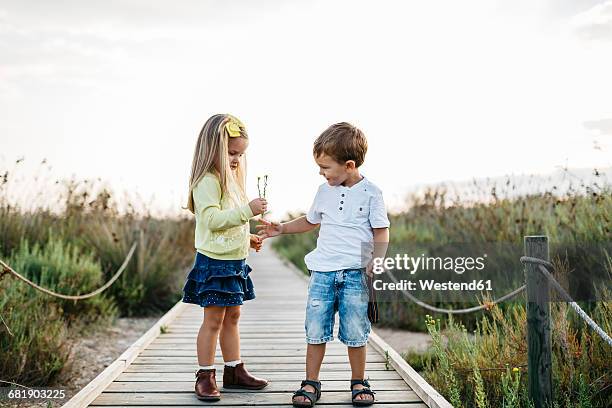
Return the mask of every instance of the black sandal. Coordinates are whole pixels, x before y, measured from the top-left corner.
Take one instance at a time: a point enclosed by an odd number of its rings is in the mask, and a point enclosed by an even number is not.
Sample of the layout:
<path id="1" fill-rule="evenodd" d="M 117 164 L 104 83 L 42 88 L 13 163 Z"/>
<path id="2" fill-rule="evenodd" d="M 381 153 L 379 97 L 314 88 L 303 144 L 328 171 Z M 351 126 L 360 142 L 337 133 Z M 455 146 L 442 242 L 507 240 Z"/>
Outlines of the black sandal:
<path id="1" fill-rule="evenodd" d="M 292 402 L 294 407 L 313 407 L 320 398 L 321 396 L 321 381 L 306 380 L 301 381 L 301 388 L 295 392 L 292 397 Z M 308 392 L 302 388 L 307 385 L 312 386 L 315 390 L 315 392 Z M 308 399 L 307 401 L 299 402 L 295 401 L 295 397 L 302 396 Z"/>
<path id="2" fill-rule="evenodd" d="M 371 391 L 369 381 L 365 380 L 351 380 L 352 404 L 355 406 L 368 406 L 373 405 L 375 401 L 374 396 L 375 392 Z M 354 399 L 359 395 L 363 394 L 371 395 L 373 399 L 362 399 L 358 400 Z M 364 385 L 364 388 L 356 390 L 352 388 L 358 384 Z"/>

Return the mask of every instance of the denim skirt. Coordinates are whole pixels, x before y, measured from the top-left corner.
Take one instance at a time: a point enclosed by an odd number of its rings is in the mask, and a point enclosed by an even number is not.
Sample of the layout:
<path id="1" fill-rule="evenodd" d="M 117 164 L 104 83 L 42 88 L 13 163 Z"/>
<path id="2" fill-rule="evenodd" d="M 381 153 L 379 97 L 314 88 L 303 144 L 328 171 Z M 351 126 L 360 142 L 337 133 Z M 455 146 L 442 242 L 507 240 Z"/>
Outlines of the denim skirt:
<path id="1" fill-rule="evenodd" d="M 253 269 L 246 263 L 246 259 L 238 260 L 216 260 L 196 251 L 195 261 L 184 285 L 182 302 L 196 304 L 203 307 L 210 306 L 233 306 L 242 305 L 244 301 L 254 299 L 255 295 L 253 284 L 249 274 Z"/>

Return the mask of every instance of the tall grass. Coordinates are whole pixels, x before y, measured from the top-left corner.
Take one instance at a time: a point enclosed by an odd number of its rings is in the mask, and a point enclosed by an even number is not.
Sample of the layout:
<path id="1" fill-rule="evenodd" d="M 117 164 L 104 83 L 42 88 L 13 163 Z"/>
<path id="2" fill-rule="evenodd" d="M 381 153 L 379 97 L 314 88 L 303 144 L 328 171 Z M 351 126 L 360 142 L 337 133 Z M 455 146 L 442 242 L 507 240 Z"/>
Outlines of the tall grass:
<path id="1" fill-rule="evenodd" d="M 451 318 L 434 320 L 431 316 L 426 316 L 426 325 L 433 341 L 433 353 L 428 353 L 423 373 L 428 382 L 449 399 L 455 407 L 529 407 L 530 403 L 527 391 L 527 368 L 526 314 L 525 305 L 516 303 L 504 312 L 499 306 L 493 306 L 490 315 L 482 318 L 478 324 L 473 336 L 469 337 L 465 327 Z M 592 331 L 563 303 L 551 303 L 552 329 L 553 395 L 556 407 L 609 407 L 612 403 L 612 367 L 610 361 L 610 347 L 597 334 Z M 591 312 L 593 319 L 608 333 L 612 332 L 612 302 L 597 302 Z M 447 338 L 446 345 L 441 338 Z"/>
<path id="2" fill-rule="evenodd" d="M 96 290 L 113 275 L 123 262 L 132 243 L 137 242 L 137 248 L 128 266 L 119 279 L 103 293 L 83 301 L 68 301 L 43 294 L 7 275 L 0 282 L 0 313 L 7 325 L 0 323 L 0 379 L 33 385 L 50 384 L 64 365 L 70 351 L 70 339 L 84 330 L 90 332 L 110 323 L 117 316 L 143 316 L 160 313 L 168 309 L 179 300 L 187 268 L 193 259 L 193 221 L 188 217 L 154 217 L 141 203 L 128 200 L 122 207 L 111 191 L 101 182 L 71 180 L 37 183 L 33 180 L 11 180 L 12 171 L 0 171 L 0 256 L 17 271 L 40 285 L 64 294 L 80 294 Z M 31 193 L 34 188 L 48 188 L 49 194 Z M 23 197 L 15 196 L 15 191 L 23 192 Z M 29 190 L 24 190 L 22 185 L 28 185 Z"/>
<path id="3" fill-rule="evenodd" d="M 117 307 L 110 296 L 103 294 L 77 302 L 50 297 L 23 283 L 5 278 L 0 284 L 0 311 L 5 325 L 0 326 L 0 375 L 3 380 L 20 381 L 35 385 L 44 385 L 62 369 L 70 352 L 69 341 L 70 333 L 75 333 L 90 325 L 102 325 L 110 323 L 117 313 Z M 103 275 L 99 262 L 95 261 L 91 253 L 82 252 L 74 246 L 52 238 L 43 246 L 36 244 L 32 247 L 24 240 L 19 248 L 8 260 L 12 267 L 34 282 L 49 289 L 64 293 L 83 293 L 93 290 L 102 284 Z"/>

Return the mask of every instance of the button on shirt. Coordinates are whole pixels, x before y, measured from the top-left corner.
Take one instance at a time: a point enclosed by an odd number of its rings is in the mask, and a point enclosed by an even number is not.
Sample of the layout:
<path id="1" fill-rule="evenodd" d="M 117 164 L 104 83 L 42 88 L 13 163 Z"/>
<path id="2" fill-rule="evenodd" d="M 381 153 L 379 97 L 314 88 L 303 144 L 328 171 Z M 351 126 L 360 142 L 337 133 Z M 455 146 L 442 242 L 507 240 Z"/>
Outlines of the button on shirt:
<path id="1" fill-rule="evenodd" d="M 331 186 L 327 183 L 322 184 L 317 191 L 314 201 L 306 217 L 307 221 L 312 224 L 321 224 L 316 248 L 305 256 L 305 262 L 309 270 L 324 272 L 365 267 L 367 263 L 362 255 L 365 248 L 371 247 L 373 240 L 373 228 L 385 228 L 390 226 L 381 190 L 365 177 L 351 187 L 341 186 Z"/>

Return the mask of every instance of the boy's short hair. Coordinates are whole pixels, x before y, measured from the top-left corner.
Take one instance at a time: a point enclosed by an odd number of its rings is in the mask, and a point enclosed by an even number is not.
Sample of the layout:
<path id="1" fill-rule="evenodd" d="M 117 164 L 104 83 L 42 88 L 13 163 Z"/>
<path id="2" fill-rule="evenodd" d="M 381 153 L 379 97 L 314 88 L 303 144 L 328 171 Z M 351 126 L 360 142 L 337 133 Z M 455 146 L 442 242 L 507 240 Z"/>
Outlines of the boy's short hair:
<path id="1" fill-rule="evenodd" d="M 363 164 L 367 150 L 367 140 L 364 134 L 361 130 L 349 123 L 345 122 L 341 122 L 332 125 L 325 130 L 316 140 L 313 147 L 313 156 L 318 157 L 322 154 L 326 154 L 339 163 L 343 163 L 349 160 L 355 161 L 356 168 Z"/>

